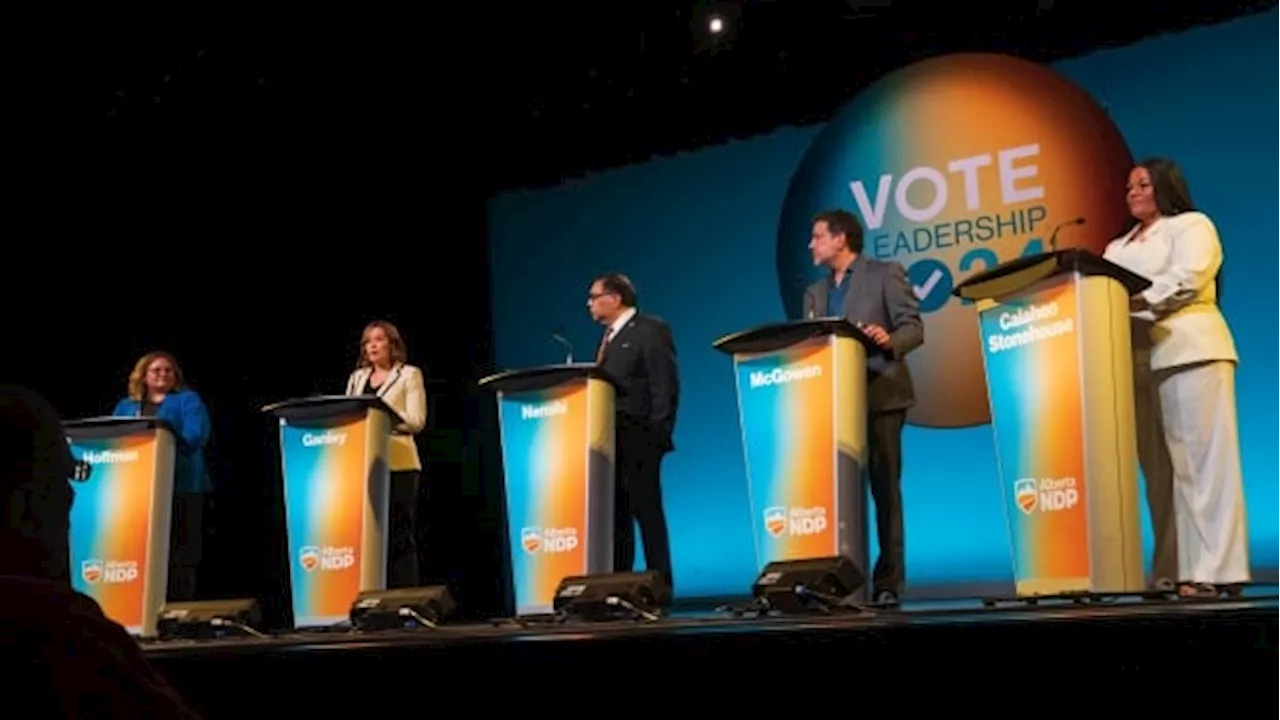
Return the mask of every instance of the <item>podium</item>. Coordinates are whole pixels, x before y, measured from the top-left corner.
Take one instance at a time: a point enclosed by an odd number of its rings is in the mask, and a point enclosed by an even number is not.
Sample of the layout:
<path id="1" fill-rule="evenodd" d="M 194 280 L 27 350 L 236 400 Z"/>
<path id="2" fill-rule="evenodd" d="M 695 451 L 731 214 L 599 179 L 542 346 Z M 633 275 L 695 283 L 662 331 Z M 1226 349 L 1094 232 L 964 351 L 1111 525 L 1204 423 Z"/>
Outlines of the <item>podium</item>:
<path id="1" fill-rule="evenodd" d="M 1020 596 L 1088 592 L 1135 592 L 1144 587 L 1136 454 L 1132 349 L 1128 298 L 1149 286 L 1149 281 L 1087 251 L 1070 249 L 1018 259 L 979 274 L 958 285 L 953 294 L 976 302 L 1002 493 L 1009 528 L 1016 590 Z"/>
<path id="2" fill-rule="evenodd" d="M 478 385 L 496 394 L 505 491 L 507 521 L 516 615 L 551 614 L 558 585 L 563 578 L 614 572 L 615 383 L 594 364 L 566 364 L 505 372 L 482 379 Z"/>
<path id="3" fill-rule="evenodd" d="M 262 408 L 279 420 L 291 596 L 295 627 L 331 626 L 349 621 L 350 606 L 360 591 L 385 589 L 389 490 L 388 443 L 396 415 L 381 399 L 370 396 L 322 396 L 284 401 Z"/>
<path id="4" fill-rule="evenodd" d="M 821 318 L 760 327 L 724 337 L 712 345 L 733 358 L 756 557 L 760 569 L 773 562 L 818 558 L 842 555 L 854 562 L 865 577 L 868 564 L 865 491 L 861 479 L 866 460 L 866 339 L 863 333 L 842 318 Z M 865 585 L 856 594 L 866 596 Z"/>
<path id="5" fill-rule="evenodd" d="M 170 424 L 153 417 L 101 417 L 64 423 L 73 456 L 93 468 L 85 481 L 76 483 L 70 518 L 69 545 L 72 588 L 95 599 L 106 616 L 134 635 L 154 637 L 159 614 L 167 592 L 176 436 Z"/>

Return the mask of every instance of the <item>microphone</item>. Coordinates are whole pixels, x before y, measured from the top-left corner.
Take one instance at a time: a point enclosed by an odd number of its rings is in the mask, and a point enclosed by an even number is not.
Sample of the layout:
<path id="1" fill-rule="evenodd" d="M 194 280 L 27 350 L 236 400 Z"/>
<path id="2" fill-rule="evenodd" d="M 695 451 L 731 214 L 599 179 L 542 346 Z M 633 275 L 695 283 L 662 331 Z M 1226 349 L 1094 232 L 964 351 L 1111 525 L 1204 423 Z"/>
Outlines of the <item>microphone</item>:
<path id="1" fill-rule="evenodd" d="M 1078 217 L 1073 219 L 1060 223 L 1053 229 L 1048 242 L 1050 252 L 1057 252 L 1056 238 L 1060 230 L 1069 226 L 1079 226 L 1085 224 L 1085 218 Z"/>
<path id="2" fill-rule="evenodd" d="M 566 353 L 566 357 L 565 364 L 573 364 L 573 350 L 572 343 L 565 337 L 563 327 L 558 327 L 551 332 L 550 338 L 565 347 Z"/>

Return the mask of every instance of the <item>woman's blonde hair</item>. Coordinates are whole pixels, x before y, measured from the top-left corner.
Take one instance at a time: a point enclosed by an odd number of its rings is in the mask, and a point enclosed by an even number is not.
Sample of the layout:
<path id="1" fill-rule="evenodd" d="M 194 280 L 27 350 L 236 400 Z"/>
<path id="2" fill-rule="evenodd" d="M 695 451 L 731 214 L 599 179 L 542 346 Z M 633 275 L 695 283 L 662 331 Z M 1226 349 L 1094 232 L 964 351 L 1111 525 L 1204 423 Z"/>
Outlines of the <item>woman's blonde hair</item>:
<path id="1" fill-rule="evenodd" d="M 184 377 L 181 369 L 176 359 L 172 354 L 165 351 L 152 351 L 142 356 L 135 365 L 129 377 L 128 386 L 128 395 L 133 401 L 142 402 L 145 396 L 145 379 L 148 368 L 153 362 L 159 359 L 166 359 L 173 369 L 174 377 L 174 390 L 184 388 Z"/>
<path id="2" fill-rule="evenodd" d="M 391 359 L 393 363 L 407 363 L 407 348 L 402 336 L 394 324 L 385 320 L 376 320 L 369 323 L 362 332 L 357 367 L 362 368 L 371 365 L 365 354 L 365 344 L 370 333 L 375 329 L 382 329 L 387 337 Z"/>

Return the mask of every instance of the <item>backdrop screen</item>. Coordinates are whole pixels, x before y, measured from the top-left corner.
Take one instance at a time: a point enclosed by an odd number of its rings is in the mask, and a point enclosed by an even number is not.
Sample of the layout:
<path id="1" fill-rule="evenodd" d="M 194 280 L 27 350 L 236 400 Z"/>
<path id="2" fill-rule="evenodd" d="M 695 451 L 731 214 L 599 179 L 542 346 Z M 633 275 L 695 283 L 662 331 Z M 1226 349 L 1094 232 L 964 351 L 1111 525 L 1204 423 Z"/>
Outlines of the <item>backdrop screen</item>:
<path id="1" fill-rule="evenodd" d="M 921 302 L 927 344 L 910 358 L 918 399 L 904 435 L 904 495 L 908 584 L 915 586 L 1012 582 L 1011 556 L 974 309 L 949 294 L 958 281 L 998 263 L 1045 249 L 1054 229 L 1079 217 L 1057 233 L 1057 246 L 1100 250 L 1127 226 L 1123 189 L 1132 159 L 1161 154 L 1178 160 L 1188 177 L 1195 201 L 1217 224 L 1226 251 L 1222 304 L 1241 354 L 1237 383 L 1251 559 L 1256 571 L 1267 572 L 1277 561 L 1276 336 L 1275 227 L 1277 112 L 1266 93 L 1277 85 L 1274 12 L 1043 67 L 994 55 L 957 55 L 935 58 L 890 74 L 862 92 L 828 125 L 797 129 L 575 180 L 556 189 L 498 197 L 490 205 L 497 363 L 503 369 L 560 362 L 564 351 L 549 335 L 562 327 L 586 360 L 600 334 L 585 312 L 588 283 L 600 272 L 620 269 L 637 284 L 642 309 L 668 320 L 675 334 L 683 389 L 674 452 L 664 463 L 664 501 L 670 526 L 678 596 L 744 594 L 757 573 L 732 362 L 710 346 L 722 334 L 796 317 L 804 285 L 816 277 L 807 249 L 810 216 L 819 209 L 840 206 L 857 213 L 866 227 L 866 253 L 903 264 Z M 1144 538 L 1150 555 L 1151 534 L 1144 507 Z"/>

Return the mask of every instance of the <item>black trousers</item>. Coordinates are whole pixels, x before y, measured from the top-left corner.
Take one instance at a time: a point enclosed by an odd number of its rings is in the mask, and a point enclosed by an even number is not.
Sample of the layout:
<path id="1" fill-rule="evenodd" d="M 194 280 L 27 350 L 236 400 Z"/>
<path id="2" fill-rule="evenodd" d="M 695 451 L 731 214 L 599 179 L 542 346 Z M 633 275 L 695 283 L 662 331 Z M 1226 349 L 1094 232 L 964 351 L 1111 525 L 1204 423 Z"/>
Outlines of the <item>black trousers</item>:
<path id="1" fill-rule="evenodd" d="M 635 526 L 639 524 L 647 569 L 663 573 L 669 586 L 674 587 L 667 525 L 663 507 L 660 477 L 660 467 L 665 451 L 654 439 L 649 429 L 619 417 L 616 439 L 615 506 L 615 568 L 617 572 L 632 572 L 635 562 Z"/>
<path id="2" fill-rule="evenodd" d="M 197 599 L 201 563 L 203 559 L 204 509 L 206 496 L 201 493 L 175 493 L 172 500 L 170 552 L 166 598 L 167 602 L 189 602 Z"/>
<path id="3" fill-rule="evenodd" d="M 901 437 L 906 415 L 905 409 L 882 412 L 874 412 L 868 415 L 868 475 L 871 494 L 875 506 L 878 540 L 880 551 L 873 572 L 873 595 L 888 591 L 899 597 L 902 593 L 905 583 L 905 567 L 903 513 L 901 493 L 902 452 Z"/>
<path id="4" fill-rule="evenodd" d="M 394 471 L 390 473 L 387 573 L 387 588 L 391 589 L 417 587 L 419 583 L 419 564 L 417 534 L 417 520 L 421 471 L 410 470 L 406 471 Z"/>

